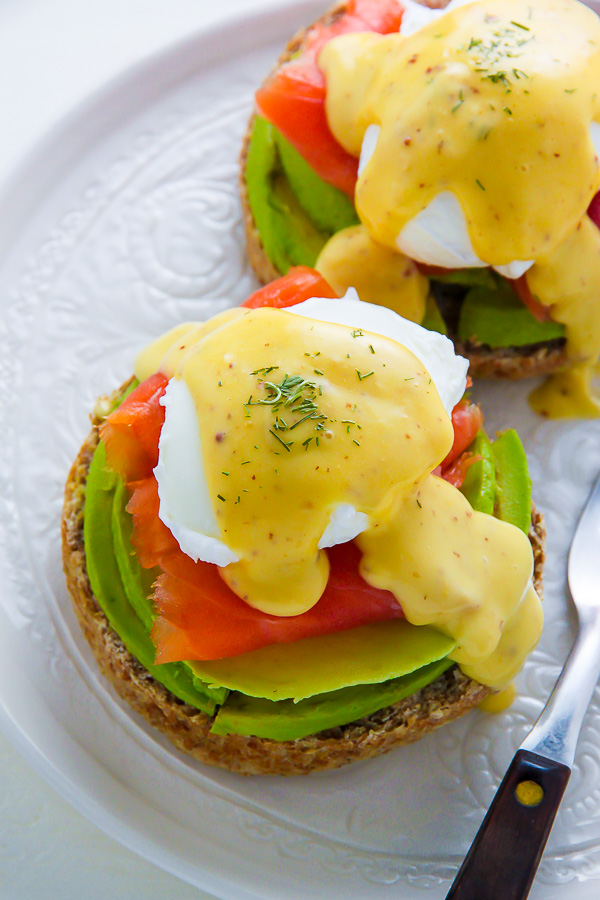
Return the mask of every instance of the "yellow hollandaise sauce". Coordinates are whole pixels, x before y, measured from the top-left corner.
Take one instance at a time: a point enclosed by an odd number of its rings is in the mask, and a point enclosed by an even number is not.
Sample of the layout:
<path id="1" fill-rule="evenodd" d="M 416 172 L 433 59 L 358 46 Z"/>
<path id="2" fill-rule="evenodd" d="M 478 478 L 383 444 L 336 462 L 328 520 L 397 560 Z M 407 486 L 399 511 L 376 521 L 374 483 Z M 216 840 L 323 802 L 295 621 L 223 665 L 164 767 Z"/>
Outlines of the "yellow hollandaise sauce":
<path id="1" fill-rule="evenodd" d="M 420 324 L 424 317 L 429 289 L 428 279 L 421 273 L 414 262 L 404 255 L 373 240 L 364 225 L 356 225 L 342 230 L 334 235 L 326 244 L 318 258 L 316 267 L 340 297 L 351 287 L 355 288 L 362 300 L 392 309 L 403 317 Z"/>
<path id="2" fill-rule="evenodd" d="M 364 530 L 357 540 L 363 556 L 362 573 L 367 582 L 393 591 L 411 624 L 431 625 L 457 641 L 453 657 L 468 675 L 498 690 L 511 680 L 538 639 L 541 629 L 541 604 L 531 585 L 534 558 L 528 539 L 518 528 L 474 511 L 457 489 L 430 474 L 451 448 L 454 429 L 423 363 L 398 342 L 360 329 L 308 319 L 277 309 L 238 310 L 222 314 L 208 323 L 182 326 L 155 342 L 137 358 L 136 373 L 141 378 L 160 370 L 171 379 L 183 379 L 194 401 L 207 484 L 222 539 L 240 558 L 219 570 L 224 580 L 243 601 L 272 615 L 302 615 L 317 602 L 326 584 L 329 569 L 327 554 L 318 546 L 336 508 L 346 503 L 365 516 Z"/>
<path id="3" fill-rule="evenodd" d="M 500 266 L 518 260 L 535 262 L 526 279 L 538 301 L 550 308 L 552 318 L 566 326 L 568 357 L 579 369 L 553 377 L 533 398 L 533 407 L 549 416 L 600 414 L 600 408 L 590 392 L 590 369 L 600 353 L 600 319 L 597 309 L 600 274 L 600 231 L 585 215 L 600 185 L 600 167 L 590 132 L 600 124 L 600 20 L 588 8 L 572 0 L 490 0 L 457 8 L 411 35 L 348 34 L 333 39 L 324 46 L 318 60 L 327 82 L 326 111 L 330 128 L 340 145 L 358 157 L 368 127 L 380 128 L 373 152 L 358 178 L 354 204 L 370 239 L 394 252 L 402 230 L 442 192 L 451 192 L 460 204 L 473 250 L 488 265 Z M 355 262 L 346 250 L 354 239 L 337 235 L 322 253 L 325 273 L 334 271 L 343 283 L 345 265 L 351 277 Z"/>
<path id="4" fill-rule="evenodd" d="M 591 383 L 600 349 L 600 230 L 587 215 L 554 251 L 538 259 L 527 275 L 528 285 L 536 297 L 551 310 L 552 318 L 566 325 L 569 355 L 573 361 L 572 367 L 549 378 L 529 396 L 531 404 L 537 412 L 548 417 L 597 417 L 600 413 L 600 403 L 592 392 Z"/>
<path id="5" fill-rule="evenodd" d="M 430 624 L 454 638 L 458 644 L 451 656 L 470 677 L 495 689 L 502 689 L 515 677 L 528 653 L 535 647 L 541 633 L 543 615 L 540 601 L 532 585 L 533 562 L 530 542 L 523 532 L 492 516 L 474 511 L 461 493 L 442 479 L 431 476 L 413 493 L 398 500 L 371 529 L 358 537 L 357 542 L 363 554 L 360 573 L 372 585 L 392 591 L 399 598 L 408 621 L 415 625 Z"/>
<path id="6" fill-rule="evenodd" d="M 512 705 L 516 698 L 516 690 L 512 682 L 507 687 L 495 692 L 488 694 L 479 704 L 479 709 L 491 714 L 496 714 L 504 712 Z"/>

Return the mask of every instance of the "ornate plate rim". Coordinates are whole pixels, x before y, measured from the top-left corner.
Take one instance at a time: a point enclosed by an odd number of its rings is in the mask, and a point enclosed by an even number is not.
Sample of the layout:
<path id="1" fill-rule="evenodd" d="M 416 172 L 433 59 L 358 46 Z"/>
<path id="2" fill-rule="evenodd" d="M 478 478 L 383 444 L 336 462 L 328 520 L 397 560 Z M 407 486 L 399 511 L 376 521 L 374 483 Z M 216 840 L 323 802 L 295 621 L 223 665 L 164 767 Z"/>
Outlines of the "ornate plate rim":
<path id="1" fill-rule="evenodd" d="M 108 117 L 110 130 L 116 130 L 131 109 L 138 110 L 142 101 L 154 97 L 201 68 L 209 68 L 221 48 L 248 50 L 257 45 L 257 33 L 263 43 L 291 30 L 290 21 L 310 21 L 325 4 L 319 0 L 296 0 L 291 4 L 264 3 L 255 11 L 236 16 L 226 23 L 202 29 L 124 70 L 84 100 L 58 122 L 35 144 L 21 163 L 9 174 L 0 187 L 0 209 L 16 209 L 19 217 L 0 221 L 0 257 L 4 259 L 18 246 L 19 235 L 34 213 L 34 200 L 51 193 L 54 184 L 52 167 L 45 166 L 51 151 L 58 146 L 69 147 L 72 153 L 92 145 L 100 124 Z M 281 886 L 263 883 L 258 894 L 244 872 L 224 879 L 220 866 L 205 858 L 203 868 L 191 869 L 189 862 L 171 848 L 167 848 L 154 836 L 140 830 L 114 811 L 110 801 L 82 787 L 75 776 L 61 769 L 56 760 L 56 752 L 45 752 L 42 740 L 28 732 L 4 705 L 3 686 L 0 681 L 0 718 L 3 730 L 23 755 L 59 793 L 95 824 L 133 851 L 151 860 L 173 874 L 223 898 L 282 897 Z M 303 897 L 302 864 L 309 852 L 299 844 L 286 852 L 286 884 L 289 897 Z M 345 867 L 343 859 L 335 860 L 335 842 L 322 847 L 322 855 L 332 854 L 331 862 L 320 867 L 324 885 L 336 893 L 357 862 Z M 419 871 L 403 871 L 404 897 L 422 895 L 415 883 L 439 884 L 438 877 L 428 878 L 427 863 L 425 859 L 414 861 Z M 44 183 L 33 194 L 28 187 L 28 174 L 34 170 L 44 170 Z M 379 884 L 366 881 L 353 892 L 354 897 L 375 896 Z M 135 100 L 128 100 L 127 88 L 136 85 Z M 255 825 L 270 827 L 267 814 Z M 200 68 L 193 60 L 206 51 Z M 64 157 L 54 165 L 65 166 Z M 113 106 L 110 102 L 116 97 L 121 100 Z M 390 882 L 399 880 L 391 874 Z"/>

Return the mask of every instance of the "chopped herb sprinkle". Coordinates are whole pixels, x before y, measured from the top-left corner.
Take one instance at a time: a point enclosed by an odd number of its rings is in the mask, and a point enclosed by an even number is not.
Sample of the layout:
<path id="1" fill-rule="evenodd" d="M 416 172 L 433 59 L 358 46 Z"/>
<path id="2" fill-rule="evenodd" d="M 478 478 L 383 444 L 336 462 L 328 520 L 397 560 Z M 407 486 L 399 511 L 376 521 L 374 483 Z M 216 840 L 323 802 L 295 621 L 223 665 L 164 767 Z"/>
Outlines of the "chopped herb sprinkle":
<path id="1" fill-rule="evenodd" d="M 269 433 L 273 435 L 285 449 L 289 452 L 291 452 L 291 445 L 295 442 L 291 441 L 286 443 L 274 430 L 269 429 Z"/>
<path id="2" fill-rule="evenodd" d="M 459 93 L 459 99 L 455 106 L 451 109 L 452 114 L 453 114 L 462 106 L 465 101 L 462 90 Z"/>
<path id="3" fill-rule="evenodd" d="M 271 366 L 267 367 L 263 367 L 255 370 L 249 374 L 253 375 L 259 375 L 264 376 L 275 370 L 279 369 L 279 366 Z"/>
<path id="4" fill-rule="evenodd" d="M 529 27 L 518 22 L 512 20 L 509 25 L 495 29 L 487 40 L 473 37 L 465 48 L 467 52 L 474 54 L 474 71 L 482 74 L 482 79 L 501 84 L 506 88 L 510 88 L 511 78 L 518 80 L 530 78 L 523 70 L 512 66 L 508 71 L 501 68 L 504 61 L 520 57 L 523 52 L 521 48 L 535 38 Z M 486 19 L 486 24 L 490 24 L 494 19 Z M 521 34 L 528 31 L 527 35 Z"/>

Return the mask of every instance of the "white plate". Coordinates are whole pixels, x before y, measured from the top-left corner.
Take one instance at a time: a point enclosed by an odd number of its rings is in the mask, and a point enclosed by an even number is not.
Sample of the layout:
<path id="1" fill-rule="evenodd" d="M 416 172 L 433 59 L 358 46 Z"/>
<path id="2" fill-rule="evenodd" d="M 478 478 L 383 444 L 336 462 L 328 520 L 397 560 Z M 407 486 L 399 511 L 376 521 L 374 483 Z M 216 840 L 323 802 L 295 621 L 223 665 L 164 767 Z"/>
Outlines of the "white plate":
<path id="1" fill-rule="evenodd" d="M 305 898 L 309 886 L 316 896 L 360 898 L 443 896 L 513 753 L 537 715 L 560 668 L 572 636 L 572 619 L 564 598 L 565 555 L 578 511 L 600 463 L 600 423 L 548 423 L 535 419 L 526 408 L 524 385 L 490 385 L 481 390 L 490 429 L 516 423 L 528 445 L 537 501 L 546 514 L 549 533 L 545 637 L 518 682 L 520 696 L 511 711 L 493 718 L 477 712 L 408 748 L 338 772 L 305 779 L 245 779 L 198 765 L 178 753 L 124 706 L 101 676 L 75 622 L 61 573 L 59 528 L 62 488 L 68 468 L 88 427 L 88 413 L 97 395 L 111 390 L 130 374 L 134 352 L 150 338 L 183 319 L 203 317 L 244 299 L 255 284 L 245 261 L 236 184 L 237 157 L 254 89 L 295 27 L 316 17 L 323 5 L 312 2 L 255 17 L 184 42 L 111 84 L 44 141 L 0 196 L 1 321 L 0 326 L 0 521 L 2 525 L 0 624 L 0 706 L 3 727 L 30 760 L 78 809 L 122 843 L 181 877 L 223 898 Z M 600 704 L 597 696 L 581 739 L 579 756 L 532 897 L 589 898 L 597 895 L 600 864 Z"/>

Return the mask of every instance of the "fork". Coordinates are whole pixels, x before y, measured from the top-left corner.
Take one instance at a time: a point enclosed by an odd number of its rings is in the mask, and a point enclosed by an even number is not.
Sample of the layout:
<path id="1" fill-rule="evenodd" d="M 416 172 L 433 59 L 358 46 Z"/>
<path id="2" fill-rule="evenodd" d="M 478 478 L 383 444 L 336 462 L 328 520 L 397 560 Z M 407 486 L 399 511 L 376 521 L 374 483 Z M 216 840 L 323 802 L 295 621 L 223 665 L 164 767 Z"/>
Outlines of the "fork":
<path id="1" fill-rule="evenodd" d="M 578 738 L 585 714 L 600 674 L 600 475 L 581 515 L 570 550 L 568 564 L 568 583 L 579 621 L 578 633 L 562 672 L 538 721 L 515 755 L 445 900 L 522 900 L 527 897 L 571 773 Z"/>

